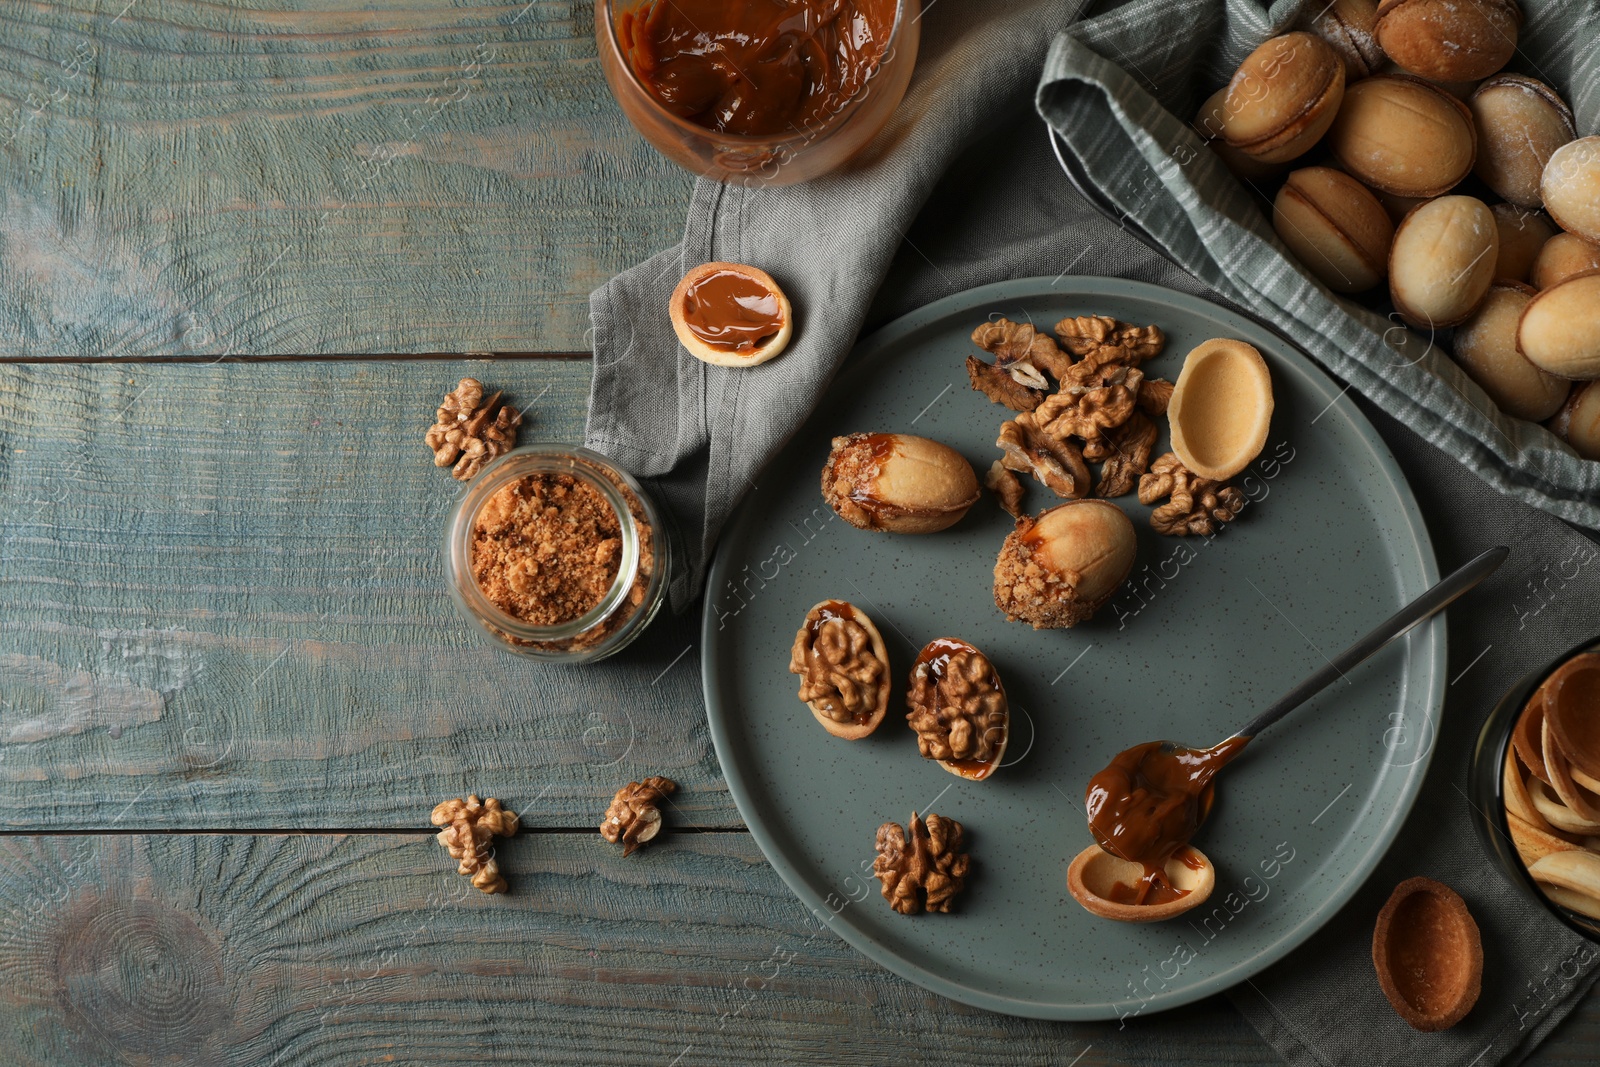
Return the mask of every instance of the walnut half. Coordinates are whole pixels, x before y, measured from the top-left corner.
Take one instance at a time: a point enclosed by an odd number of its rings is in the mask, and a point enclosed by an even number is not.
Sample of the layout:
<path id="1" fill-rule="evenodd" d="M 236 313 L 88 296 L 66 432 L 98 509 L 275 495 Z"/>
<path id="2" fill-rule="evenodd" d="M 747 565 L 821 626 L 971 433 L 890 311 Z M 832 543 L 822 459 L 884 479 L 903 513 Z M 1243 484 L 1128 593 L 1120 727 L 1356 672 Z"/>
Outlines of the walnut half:
<path id="1" fill-rule="evenodd" d="M 1210 536 L 1215 533 L 1218 524 L 1232 521 L 1244 507 L 1245 497 L 1238 488 L 1201 477 L 1188 470 L 1175 453 L 1167 452 L 1153 462 L 1149 471 L 1140 478 L 1138 497 L 1142 504 L 1151 505 L 1165 497 L 1170 497 L 1167 503 L 1155 508 L 1151 515 L 1151 526 L 1162 534 L 1177 536 L 1195 535 Z"/>
<path id="2" fill-rule="evenodd" d="M 829 600 L 813 606 L 792 642 L 790 672 L 801 676 L 799 696 L 829 733 L 852 741 L 870 735 L 884 719 L 890 698 L 890 680 L 886 646 L 880 633 L 867 615 L 848 602 Z"/>
<path id="3" fill-rule="evenodd" d="M 675 782 L 662 776 L 650 776 L 639 782 L 630 782 L 616 792 L 599 828 L 600 835 L 609 842 L 624 844 L 624 858 L 658 835 L 662 822 L 659 804 L 678 787 Z"/>
<path id="4" fill-rule="evenodd" d="M 931 813 L 925 823 L 914 811 L 908 823 L 909 835 L 895 822 L 884 823 L 877 831 L 875 841 L 877 855 L 873 864 L 874 875 L 880 880 L 882 895 L 896 912 L 911 916 L 924 910 L 935 913 L 948 913 L 956 895 L 962 891 L 970 866 L 970 855 L 958 851 L 964 845 L 964 829 L 959 822 Z"/>
<path id="5" fill-rule="evenodd" d="M 435 465 L 442 467 L 454 464 L 452 475 L 459 480 L 470 480 L 489 462 L 513 448 L 522 419 L 521 413 L 508 405 L 501 405 L 502 392 L 497 392 L 485 400 L 483 384 L 472 378 L 462 378 L 455 390 L 445 396 L 436 412 L 436 424 L 425 434 L 425 442 L 434 455 Z"/>
<path id="6" fill-rule="evenodd" d="M 482 802 L 475 794 L 442 802 L 431 813 L 431 823 L 444 827 L 435 838 L 458 863 L 458 874 L 471 877 L 473 886 L 488 894 L 507 892 L 507 885 L 491 852 L 491 841 L 494 836 L 508 837 L 516 833 L 520 822 L 516 813 L 505 810 L 495 797 Z"/>
<path id="7" fill-rule="evenodd" d="M 907 696 L 908 723 L 917 734 L 919 752 L 953 773 L 976 780 L 988 778 L 1000 764 L 1006 745 L 1009 720 L 1008 703 L 998 673 L 984 654 L 967 642 L 952 638 L 940 638 L 928 643 L 920 652 L 911 675 Z"/>

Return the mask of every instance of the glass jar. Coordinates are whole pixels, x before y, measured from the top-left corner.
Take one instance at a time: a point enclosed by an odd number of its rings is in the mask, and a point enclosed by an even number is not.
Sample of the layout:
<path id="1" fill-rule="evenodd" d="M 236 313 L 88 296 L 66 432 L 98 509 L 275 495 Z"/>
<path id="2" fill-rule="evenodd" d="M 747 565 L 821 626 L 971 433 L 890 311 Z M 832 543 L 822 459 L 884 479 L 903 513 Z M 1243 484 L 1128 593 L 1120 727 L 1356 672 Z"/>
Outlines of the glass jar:
<path id="1" fill-rule="evenodd" d="M 449 516 L 444 547 L 445 564 L 450 592 L 463 617 L 491 644 L 537 659 L 565 663 L 589 663 L 613 654 L 627 645 L 647 626 L 665 598 L 671 559 L 670 541 L 659 512 L 638 482 L 606 457 L 587 448 L 561 444 L 535 444 L 514 449 L 485 466 L 471 482 Z M 617 573 L 597 602 L 578 617 L 538 626 L 503 609 L 481 587 L 474 571 L 474 535 L 485 507 L 500 491 L 523 479 L 564 475 L 593 489 L 618 518 Z"/>
<path id="2" fill-rule="evenodd" d="M 1571 929 L 1593 942 L 1600 943 L 1600 920 L 1561 907 L 1546 897 L 1525 866 L 1510 835 L 1506 806 L 1504 768 L 1516 723 L 1531 696 L 1555 670 L 1575 656 L 1585 652 L 1600 651 L 1600 639 L 1590 639 L 1527 674 L 1508 691 L 1486 719 L 1475 746 L 1468 771 L 1468 795 L 1473 811 L 1473 819 L 1481 842 L 1504 876 L 1517 888 Z"/>
<path id="3" fill-rule="evenodd" d="M 596 0 L 596 32 L 598 54 L 611 91 L 631 123 L 659 152 L 684 168 L 722 182 L 746 185 L 785 185 L 808 180 L 839 167 L 877 135 L 904 96 L 914 68 L 920 36 L 920 0 L 896 0 L 895 21 L 877 67 L 854 96 L 821 123 L 770 135 L 725 134 L 695 124 L 668 111 L 638 77 L 620 45 L 620 20 L 652 0 Z"/>

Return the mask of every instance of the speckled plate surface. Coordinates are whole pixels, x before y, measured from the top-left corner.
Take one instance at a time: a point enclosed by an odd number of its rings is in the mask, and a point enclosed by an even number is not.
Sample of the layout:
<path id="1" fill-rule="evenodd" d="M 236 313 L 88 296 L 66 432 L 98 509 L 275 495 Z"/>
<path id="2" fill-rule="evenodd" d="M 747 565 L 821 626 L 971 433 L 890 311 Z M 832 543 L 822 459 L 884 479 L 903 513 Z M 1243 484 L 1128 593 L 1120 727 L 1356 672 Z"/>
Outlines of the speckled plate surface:
<path id="1" fill-rule="evenodd" d="M 1352 896 L 1394 838 L 1425 773 L 1444 691 L 1445 627 L 1442 617 L 1413 631 L 1260 737 L 1220 780 L 1218 806 L 1195 842 L 1218 866 L 1217 889 L 1207 905 L 1167 924 L 1125 925 L 1090 916 L 1066 892 L 1068 861 L 1090 841 L 1081 802 L 1088 777 L 1128 744 L 1165 738 L 1202 746 L 1218 741 L 1438 577 L 1430 545 L 1412 495 L 1383 442 L 1341 389 L 1287 342 L 1244 318 L 1188 295 L 1118 279 L 1070 278 L 1007 281 L 947 298 L 898 320 L 861 344 L 806 426 L 766 471 L 726 531 L 709 580 L 704 622 L 704 682 L 712 736 L 732 793 L 762 850 L 812 914 L 872 959 L 930 990 L 990 1010 L 1042 1018 L 1102 1019 L 1153 1012 L 1197 999 L 1246 979 L 1299 945 Z M 968 387 L 963 365 L 974 325 L 995 314 L 1048 328 L 1065 315 L 1094 313 L 1161 326 L 1170 340 L 1146 373 L 1175 380 L 1185 352 L 1210 336 L 1240 337 L 1260 348 L 1272 371 L 1277 406 L 1266 451 L 1239 483 L 1252 503 L 1215 539 L 1156 536 L 1134 495 L 1120 499 L 1140 531 L 1139 557 L 1129 584 L 1094 620 L 1068 631 L 1040 631 L 1005 621 L 992 600 L 992 563 L 1011 522 L 989 496 L 947 532 L 914 537 L 856 531 L 823 504 L 818 481 L 832 436 L 854 431 L 904 431 L 939 439 L 965 454 L 981 474 L 998 454 L 992 443 L 1005 411 Z M 964 781 L 921 758 L 903 715 L 906 676 L 919 646 L 936 636 L 960 636 L 985 651 L 1001 672 L 1014 712 L 1007 762 L 987 782 Z M 847 599 L 868 612 L 886 637 L 895 681 L 890 716 L 873 736 L 855 743 L 831 738 L 797 699 L 788 650 L 808 607 L 825 598 Z M 956 818 L 967 827 L 974 871 L 955 914 L 906 917 L 891 911 L 870 874 L 875 829 L 888 819 L 905 824 L 913 810 Z M 1036 512 L 1057 499 L 1030 480 L 1027 507 Z"/>

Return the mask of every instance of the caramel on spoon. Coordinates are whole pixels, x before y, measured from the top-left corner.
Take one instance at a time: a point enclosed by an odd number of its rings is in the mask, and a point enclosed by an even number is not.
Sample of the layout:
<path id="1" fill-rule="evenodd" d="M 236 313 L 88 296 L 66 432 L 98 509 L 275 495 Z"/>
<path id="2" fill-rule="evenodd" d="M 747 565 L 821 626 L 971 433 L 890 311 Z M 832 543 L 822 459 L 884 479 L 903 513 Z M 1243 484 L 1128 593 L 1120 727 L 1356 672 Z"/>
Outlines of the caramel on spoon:
<path id="1" fill-rule="evenodd" d="M 1187 844 L 1213 806 L 1215 774 L 1240 754 L 1256 735 L 1412 627 L 1440 611 L 1492 573 L 1510 553 L 1507 546 L 1489 549 L 1445 578 L 1368 633 L 1230 737 L 1209 749 L 1191 749 L 1170 741 L 1146 742 L 1123 751 L 1089 781 L 1086 798 L 1089 827 L 1102 850 L 1142 867 L 1145 873 L 1137 885 L 1120 885 L 1114 889 L 1120 903 L 1142 905 L 1170 904 L 1186 894 L 1170 885 L 1164 871 L 1169 859 Z"/>

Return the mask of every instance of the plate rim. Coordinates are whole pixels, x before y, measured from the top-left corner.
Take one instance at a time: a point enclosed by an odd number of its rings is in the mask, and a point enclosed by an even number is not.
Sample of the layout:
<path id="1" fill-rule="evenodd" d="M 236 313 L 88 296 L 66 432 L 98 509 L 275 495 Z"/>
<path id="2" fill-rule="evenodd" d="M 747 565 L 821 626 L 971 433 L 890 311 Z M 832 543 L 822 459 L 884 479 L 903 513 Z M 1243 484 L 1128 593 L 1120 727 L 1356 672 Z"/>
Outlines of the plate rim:
<path id="1" fill-rule="evenodd" d="M 750 814 L 758 808 L 742 769 L 730 757 L 734 745 L 718 689 L 722 655 L 714 638 L 715 604 L 708 596 L 701 611 L 701 682 L 709 730 L 724 779 L 748 831 L 781 879 L 813 917 L 828 914 L 825 926 L 868 959 L 924 989 L 968 1005 L 1013 1016 L 1062 1021 L 1102 1021 L 1172 1009 L 1232 988 L 1287 956 L 1317 932 L 1355 896 L 1387 854 L 1413 808 L 1437 746 L 1409 766 L 1410 774 L 1374 836 L 1375 844 L 1325 900 L 1270 945 L 1238 965 L 1189 986 L 1152 995 L 1129 1013 L 1118 1009 L 1136 1002 L 1065 1003 L 1009 997 L 959 982 L 904 959 L 849 922 L 835 923 L 837 915 L 810 885 L 805 874 L 790 862 L 763 821 Z M 855 374 L 883 348 L 926 323 L 989 303 L 1046 296 L 1071 298 L 1134 297 L 1229 321 L 1229 327 L 1267 334 L 1307 371 L 1311 382 L 1333 405 L 1349 391 L 1302 349 L 1266 323 L 1209 299 L 1146 282 L 1103 276 L 1072 276 L 1070 280 L 1040 276 L 1003 280 L 949 294 L 891 320 L 854 345 L 839 371 Z M 1413 490 L 1384 439 L 1358 406 L 1350 412 L 1382 476 L 1400 506 L 1411 542 L 1417 553 L 1424 588 L 1439 581 L 1437 558 Z M 1447 670 L 1447 623 L 1443 612 L 1403 636 L 1406 643 L 1427 638 L 1429 659 L 1424 707 L 1436 730 L 1441 726 L 1444 695 L 1441 681 Z M 743 500 L 720 535 L 704 588 L 716 588 L 731 565 L 728 533 L 748 521 Z M 831 391 L 840 375 L 837 371 L 823 390 Z M 773 455 L 773 461 L 788 448 L 788 441 Z"/>

